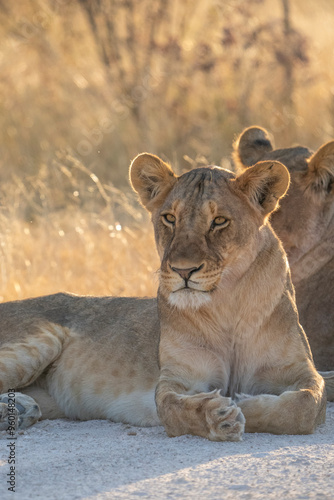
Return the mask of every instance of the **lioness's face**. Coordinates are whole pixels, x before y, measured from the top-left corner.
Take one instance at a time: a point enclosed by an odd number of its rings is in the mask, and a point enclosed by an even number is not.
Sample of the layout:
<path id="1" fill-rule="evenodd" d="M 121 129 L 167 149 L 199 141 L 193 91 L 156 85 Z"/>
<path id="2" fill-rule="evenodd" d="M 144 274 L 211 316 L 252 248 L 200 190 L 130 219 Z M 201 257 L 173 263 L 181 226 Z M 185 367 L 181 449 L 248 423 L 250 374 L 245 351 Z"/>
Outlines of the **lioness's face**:
<path id="1" fill-rule="evenodd" d="M 244 259 L 252 256 L 252 244 L 262 222 L 244 196 L 240 196 L 234 188 L 234 175 L 230 172 L 216 168 L 200 168 L 183 175 L 179 178 L 161 206 L 152 212 L 157 248 L 161 259 L 160 290 L 168 298 L 169 303 L 180 308 L 190 306 L 197 307 L 210 301 L 211 295 L 218 287 L 223 272 L 234 268 L 237 273 L 237 261 L 241 259 L 241 253 Z"/>
<path id="2" fill-rule="evenodd" d="M 236 279 L 244 272 L 254 258 L 261 243 L 261 228 L 267 215 L 276 207 L 278 197 L 282 195 L 288 187 L 289 176 L 284 166 L 277 162 L 262 162 L 237 178 L 232 172 L 216 167 L 195 169 L 179 177 L 175 176 L 170 167 L 157 158 L 150 155 L 143 154 L 135 159 L 131 168 L 131 179 L 134 189 L 139 193 L 142 202 L 152 213 L 156 242 L 161 261 L 160 292 L 170 304 L 179 308 L 198 308 L 210 302 L 213 295 L 219 287 L 224 276 Z"/>

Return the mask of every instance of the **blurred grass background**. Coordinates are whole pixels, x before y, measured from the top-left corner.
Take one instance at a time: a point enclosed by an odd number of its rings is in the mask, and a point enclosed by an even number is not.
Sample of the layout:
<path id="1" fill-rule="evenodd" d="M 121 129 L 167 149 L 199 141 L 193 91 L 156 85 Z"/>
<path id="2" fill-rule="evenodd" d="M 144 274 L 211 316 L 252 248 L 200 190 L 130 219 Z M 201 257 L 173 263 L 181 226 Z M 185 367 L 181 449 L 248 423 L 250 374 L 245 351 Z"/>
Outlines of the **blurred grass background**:
<path id="1" fill-rule="evenodd" d="M 258 124 L 271 130 L 279 147 L 300 143 L 315 149 L 334 135 L 334 3 L 326 0 L 19 0 L 15 2 L 0 0 L 0 180 L 0 301 L 65 290 L 82 294 L 150 295 L 155 293 L 157 284 L 154 271 L 159 267 L 148 219 L 130 191 L 127 178 L 130 160 L 139 152 L 150 151 L 171 162 L 179 173 L 197 164 L 213 163 L 228 166 L 233 138 L 247 125 Z"/>

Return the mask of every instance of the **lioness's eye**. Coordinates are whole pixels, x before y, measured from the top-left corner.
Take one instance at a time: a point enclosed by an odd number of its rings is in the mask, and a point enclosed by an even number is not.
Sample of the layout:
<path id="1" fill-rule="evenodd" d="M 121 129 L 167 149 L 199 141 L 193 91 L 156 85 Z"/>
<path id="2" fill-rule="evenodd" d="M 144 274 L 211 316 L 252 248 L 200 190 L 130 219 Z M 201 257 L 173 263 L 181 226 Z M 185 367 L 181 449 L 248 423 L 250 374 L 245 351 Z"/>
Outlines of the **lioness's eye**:
<path id="1" fill-rule="evenodd" d="M 174 215 L 167 213 L 168 214 L 163 214 L 163 217 L 166 222 L 170 224 L 174 224 L 176 220 L 176 217 Z"/>
<path id="2" fill-rule="evenodd" d="M 229 223 L 230 221 L 222 216 L 217 216 L 212 222 L 211 228 L 213 229 L 216 227 L 221 227 L 219 228 L 226 227 Z"/>

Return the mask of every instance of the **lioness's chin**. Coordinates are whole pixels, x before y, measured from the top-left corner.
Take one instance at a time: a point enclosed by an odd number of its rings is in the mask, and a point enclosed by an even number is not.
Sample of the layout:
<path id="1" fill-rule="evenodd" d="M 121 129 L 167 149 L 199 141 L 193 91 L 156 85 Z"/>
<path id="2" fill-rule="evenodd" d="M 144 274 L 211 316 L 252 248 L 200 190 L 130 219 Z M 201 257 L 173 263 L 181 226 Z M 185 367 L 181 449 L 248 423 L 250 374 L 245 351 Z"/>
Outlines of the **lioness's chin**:
<path id="1" fill-rule="evenodd" d="M 168 300 L 169 304 L 172 306 L 182 310 L 187 309 L 194 309 L 196 310 L 210 303 L 211 301 L 211 294 L 207 292 L 196 291 L 184 290 L 179 290 L 181 291 L 174 292 L 169 295 Z"/>

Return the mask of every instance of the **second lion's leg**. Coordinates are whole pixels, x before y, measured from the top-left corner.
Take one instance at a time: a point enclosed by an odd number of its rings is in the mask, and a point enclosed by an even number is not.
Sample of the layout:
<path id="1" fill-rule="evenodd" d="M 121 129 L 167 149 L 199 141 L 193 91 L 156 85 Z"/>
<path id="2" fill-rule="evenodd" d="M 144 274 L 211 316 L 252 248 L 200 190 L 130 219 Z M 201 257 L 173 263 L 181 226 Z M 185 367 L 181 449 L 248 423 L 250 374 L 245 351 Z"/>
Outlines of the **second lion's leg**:
<path id="1" fill-rule="evenodd" d="M 4 421 L 8 420 L 10 414 L 16 415 L 16 426 L 23 428 L 27 427 L 36 421 L 41 416 L 39 407 L 29 396 L 29 390 L 25 391 L 27 395 L 22 394 L 15 390 L 30 386 L 57 357 L 61 354 L 65 340 L 68 336 L 68 330 L 52 323 L 44 323 L 42 324 L 37 324 L 34 332 L 27 335 L 19 341 L 2 345 L 0 349 L 0 394 L 3 394 L 1 401 L 1 409 L 2 417 Z M 42 398 L 44 410 L 48 413 L 54 414 L 54 402 L 47 400 L 51 405 L 50 411 L 47 410 L 46 393 L 44 398 Z M 15 408 L 12 407 L 14 403 Z"/>
<path id="2" fill-rule="evenodd" d="M 21 340 L 14 343 L 7 343 L 1 346 L 0 351 L 0 393 L 6 392 L 10 389 L 15 388 L 21 388 L 29 385 L 34 382 L 45 369 L 49 365 L 59 356 L 63 348 L 63 344 L 68 336 L 68 330 L 58 325 L 50 323 L 36 325 L 36 332 L 28 334 Z"/>
<path id="3" fill-rule="evenodd" d="M 29 396 L 34 399 L 38 405 L 41 411 L 41 419 L 52 419 L 65 418 L 66 416 L 62 410 L 58 406 L 54 398 L 48 393 L 46 389 L 39 387 L 35 384 L 34 384 L 21 390 L 23 394 Z"/>

